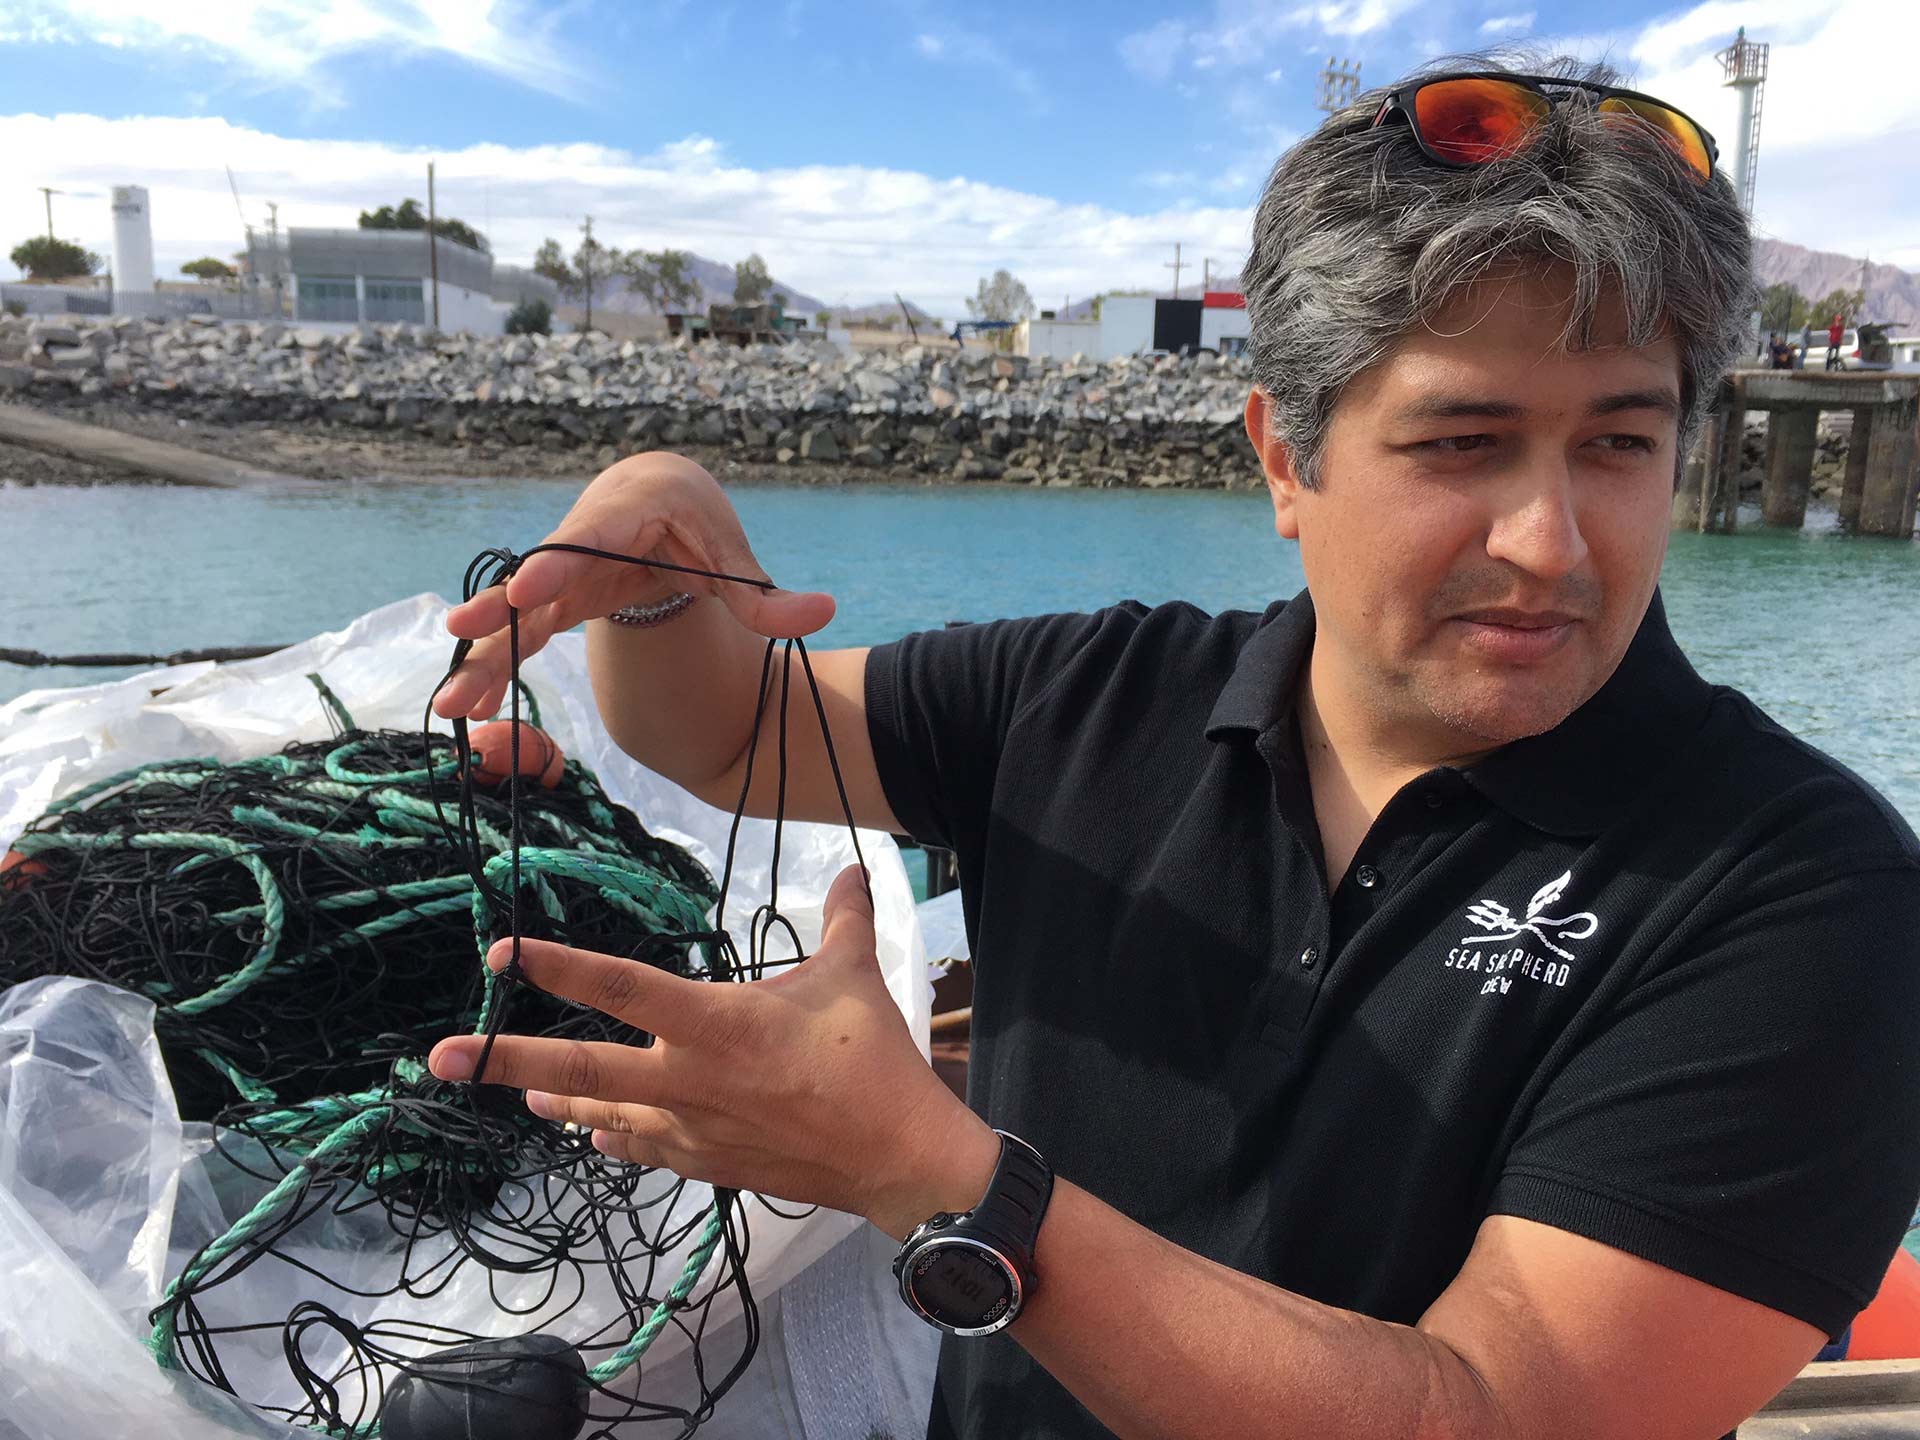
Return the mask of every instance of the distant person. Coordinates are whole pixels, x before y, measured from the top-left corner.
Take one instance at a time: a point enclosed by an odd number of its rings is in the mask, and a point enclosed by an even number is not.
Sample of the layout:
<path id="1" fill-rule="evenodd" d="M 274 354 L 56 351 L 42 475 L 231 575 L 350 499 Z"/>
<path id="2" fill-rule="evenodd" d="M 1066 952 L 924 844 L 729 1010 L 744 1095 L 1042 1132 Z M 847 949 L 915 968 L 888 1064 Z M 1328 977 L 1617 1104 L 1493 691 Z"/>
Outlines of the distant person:
<path id="1" fill-rule="evenodd" d="M 509 687 L 510 659 L 581 623 L 600 719 L 615 745 L 711 804 L 911 835 L 955 852 L 974 972 L 967 1106 L 933 1074 L 885 989 L 857 870 L 835 881 L 814 957 L 760 984 L 708 984 L 532 938 L 517 952 L 525 979 L 662 1035 L 654 1049 L 472 1034 L 439 1042 L 432 1073 L 459 1081 L 490 1042 L 487 1082 L 524 1089 L 538 1114 L 592 1128 L 597 1149 L 718 1185 L 862 1215 L 898 1241 L 902 1302 L 945 1331 L 927 1440 L 1197 1435 L 1504 1440 L 1722 1437 L 1771 1398 L 1875 1296 L 1920 1195 L 1920 841 L 1866 783 L 1688 664 L 1658 594 L 1678 470 L 1744 343 L 1754 295 L 1749 221 L 1700 127 L 1658 100 L 1618 93 L 1608 69 L 1552 61 L 1546 79 L 1454 64 L 1358 97 L 1279 158 L 1255 214 L 1245 277 L 1253 377 L 1243 421 L 1303 592 L 1215 615 L 1183 601 L 995 620 L 810 656 L 838 752 L 825 750 L 798 672 L 784 765 L 747 768 L 758 707 L 785 715 L 787 670 L 767 638 L 813 634 L 835 613 L 831 599 L 545 551 L 447 617 L 473 648 L 434 702 L 441 715 L 491 716 Z M 550 539 L 764 580 L 727 489 L 691 460 L 651 452 L 601 472 Z M 825 503 L 772 534 L 798 575 L 833 574 L 851 538 Z M 1169 556 L 1203 590 L 1221 569 L 1206 552 Z"/>
<path id="2" fill-rule="evenodd" d="M 1798 369 L 1803 369 L 1806 357 L 1810 351 L 1812 334 L 1810 320 L 1803 325 L 1799 343 L 1793 354 L 1789 368 Z"/>
<path id="3" fill-rule="evenodd" d="M 1845 329 L 1843 316 L 1837 314 L 1832 317 L 1828 330 L 1828 346 L 1825 363 L 1825 369 L 1830 371 L 1842 368 L 1841 349 Z"/>
<path id="4" fill-rule="evenodd" d="M 1793 368 L 1794 353 L 1793 348 L 1778 332 L 1771 332 L 1769 338 L 1767 350 L 1770 369 L 1787 370 Z"/>

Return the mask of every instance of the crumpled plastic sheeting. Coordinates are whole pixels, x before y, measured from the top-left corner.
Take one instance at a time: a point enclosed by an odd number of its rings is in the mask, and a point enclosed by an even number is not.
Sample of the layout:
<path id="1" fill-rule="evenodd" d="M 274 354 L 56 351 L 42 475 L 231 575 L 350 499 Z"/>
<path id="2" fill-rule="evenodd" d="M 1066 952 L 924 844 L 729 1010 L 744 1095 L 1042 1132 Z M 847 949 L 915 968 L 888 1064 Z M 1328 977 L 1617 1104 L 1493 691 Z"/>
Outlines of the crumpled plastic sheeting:
<path id="1" fill-rule="evenodd" d="M 299 1435 L 199 1383 L 160 1371 L 143 1347 L 147 1312 L 193 1249 L 223 1231 L 251 1196 L 212 1149 L 204 1126 L 180 1124 L 152 1035 L 149 1003 L 99 983 L 51 978 L 0 995 L 0 1440 L 51 1440 L 136 1433 L 157 1440 Z M 0 847 L 59 795 L 137 763 L 193 754 L 239 759 L 331 733 L 308 672 L 318 670 L 362 727 L 413 728 L 450 654 L 438 597 L 422 596 L 374 611 L 346 628 L 260 660 L 166 670 L 79 690 L 32 692 L 0 708 Z M 755 1205 L 750 1276 L 765 1326 L 760 1354 L 700 1433 L 716 1440 L 918 1434 L 924 1429 L 937 1337 L 905 1312 L 885 1267 L 886 1241 L 852 1218 L 824 1210 L 790 1223 Z M 521 672 L 541 703 L 543 727 L 655 833 L 681 843 L 718 873 L 730 818 L 642 768 L 607 741 L 592 705 L 581 635 L 559 636 Z M 890 836 L 861 831 L 860 846 L 872 876 L 882 972 L 924 1053 L 930 994 L 911 889 Z M 783 841 L 779 901 L 809 947 L 817 940 L 824 891 L 854 853 L 844 826 L 788 825 Z M 259 1265 L 217 1292 L 219 1307 L 244 1302 L 250 1319 L 278 1318 L 308 1295 L 355 1314 L 349 1297 L 321 1292 L 289 1266 Z M 740 937 L 771 882 L 772 824 L 743 823 L 726 923 Z M 329 1274 L 372 1280 L 383 1260 L 351 1223 L 305 1236 Z M 690 1357 L 671 1326 L 647 1358 L 641 1383 L 649 1397 L 670 1400 L 694 1394 Z M 476 1270 L 476 1283 L 440 1296 L 434 1312 L 447 1323 L 482 1332 L 502 1327 Z M 234 1367 L 243 1390 L 270 1393 L 286 1372 L 273 1335 L 260 1346 L 261 1377 Z M 738 1353 L 737 1312 L 717 1308 L 704 1348 L 710 1358 Z M 561 1334 L 594 1328 L 579 1311 L 553 1326 Z M 706 1189 L 690 1185 L 684 1204 L 704 1209 Z"/>

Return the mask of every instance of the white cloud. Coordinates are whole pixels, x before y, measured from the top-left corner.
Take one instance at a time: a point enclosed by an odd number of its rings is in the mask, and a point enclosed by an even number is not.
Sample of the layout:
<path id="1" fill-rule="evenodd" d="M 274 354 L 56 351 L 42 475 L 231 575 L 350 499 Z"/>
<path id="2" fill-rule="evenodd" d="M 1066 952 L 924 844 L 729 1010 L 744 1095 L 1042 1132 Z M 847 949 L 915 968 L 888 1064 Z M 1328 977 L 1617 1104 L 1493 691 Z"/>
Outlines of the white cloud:
<path id="1" fill-rule="evenodd" d="M 0 42 L 89 43 L 116 48 L 210 56 L 256 79 L 302 87 L 323 104 L 343 103 L 336 85 L 322 68 L 341 56 L 368 51 L 443 54 L 556 94 L 570 94 L 581 78 L 550 45 L 544 24 L 516 0 L 222 0 L 217 4 L 178 0 L 11 0 L 6 17 L 0 17 Z"/>
<path id="2" fill-rule="evenodd" d="M 1249 207 L 1177 205 L 1137 214 L 1099 205 L 1076 204 L 954 176 L 849 165 L 754 169 L 737 164 L 713 140 L 696 135 L 646 155 L 593 144 L 479 145 L 437 153 L 378 142 L 290 138 L 207 118 L 0 115 L 0 154 L 39 157 L 40 173 L 17 173 L 18 183 L 0 188 L 0 238 L 37 233 L 45 223 L 36 184 L 92 195 L 55 201 L 58 231 L 105 255 L 111 248 L 110 185 L 140 182 L 150 189 L 157 271 L 165 276 L 199 254 L 228 255 L 243 245 L 222 165 L 232 164 L 252 219 L 263 222 L 265 201 L 278 201 L 282 226 L 352 226 L 360 209 L 424 194 L 425 163 L 436 158 L 439 208 L 487 230 L 501 259 L 523 263 L 547 235 L 572 244 L 581 215 L 594 215 L 596 236 L 621 247 L 673 245 L 728 262 L 757 249 L 782 281 L 831 302 L 867 300 L 899 290 L 935 313 L 958 315 L 980 276 L 1006 265 L 1038 295 L 1167 284 L 1160 266 L 1176 240 L 1233 268 L 1247 247 Z"/>
<path id="3" fill-rule="evenodd" d="M 1178 61 L 1188 39 L 1188 28 L 1182 21 L 1168 19 L 1162 21 L 1149 28 L 1123 36 L 1116 44 L 1124 65 L 1142 77 L 1155 82 L 1165 81 Z"/>
<path id="4" fill-rule="evenodd" d="M 1520 34 L 1531 30 L 1537 14 L 1531 11 L 1512 15 L 1490 17 L 1481 23 L 1479 31 L 1482 35 L 1493 36 L 1503 36 Z"/>
<path id="5" fill-rule="evenodd" d="M 1024 96 L 1035 109 L 1043 112 L 1048 108 L 1046 91 L 1033 71 L 1009 58 L 994 41 L 986 35 L 949 26 L 938 32 L 922 32 L 915 36 L 914 45 L 919 54 L 926 59 L 986 68 L 994 72 L 995 78 Z"/>
<path id="6" fill-rule="evenodd" d="M 1368 35 L 1384 29 L 1404 12 L 1413 8 L 1420 0 L 1324 0 L 1324 3 L 1300 7 L 1289 12 L 1287 19 L 1295 25 L 1315 27 L 1328 36 L 1353 37 Z"/>
<path id="7" fill-rule="evenodd" d="M 1211 14 L 1203 23 L 1168 19 L 1121 37 L 1116 46 L 1126 67 L 1153 83 L 1165 83 L 1183 63 L 1190 69 L 1261 70 L 1269 83 L 1280 81 L 1283 72 L 1272 64 L 1275 53 L 1298 54 L 1301 30 L 1312 30 L 1326 36 L 1354 37 L 1378 33 L 1420 0 L 1329 0 L 1303 5 L 1297 0 L 1213 0 Z"/>

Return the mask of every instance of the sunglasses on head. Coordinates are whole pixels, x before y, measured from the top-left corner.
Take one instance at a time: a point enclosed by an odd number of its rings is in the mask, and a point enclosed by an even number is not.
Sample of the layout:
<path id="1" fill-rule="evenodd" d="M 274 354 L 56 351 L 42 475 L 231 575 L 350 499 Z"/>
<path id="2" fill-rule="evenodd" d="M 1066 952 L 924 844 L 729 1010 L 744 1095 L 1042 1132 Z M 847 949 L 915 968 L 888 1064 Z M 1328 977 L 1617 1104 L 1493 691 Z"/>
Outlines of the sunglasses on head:
<path id="1" fill-rule="evenodd" d="M 1652 97 L 1621 88 L 1577 80 L 1506 74 L 1462 74 L 1437 76 L 1404 85 L 1390 92 L 1372 123 L 1377 127 L 1396 114 L 1405 118 L 1423 155 L 1439 165 L 1466 168 L 1503 158 L 1523 148 L 1544 124 L 1553 104 L 1567 101 L 1569 89 L 1595 97 L 1595 109 L 1603 115 L 1648 124 L 1688 165 L 1701 185 L 1709 182 L 1719 151 L 1710 133 L 1682 112 Z"/>

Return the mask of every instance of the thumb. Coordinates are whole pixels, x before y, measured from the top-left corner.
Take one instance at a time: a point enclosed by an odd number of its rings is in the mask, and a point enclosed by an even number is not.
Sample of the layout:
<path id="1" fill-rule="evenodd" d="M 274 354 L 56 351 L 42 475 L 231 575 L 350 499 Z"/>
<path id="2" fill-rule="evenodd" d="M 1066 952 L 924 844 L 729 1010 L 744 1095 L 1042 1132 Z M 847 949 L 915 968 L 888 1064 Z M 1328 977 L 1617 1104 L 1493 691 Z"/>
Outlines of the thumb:
<path id="1" fill-rule="evenodd" d="M 769 591 L 735 583 L 719 582 L 717 589 L 735 619 L 748 629 L 763 636 L 779 639 L 803 637 L 822 629 L 834 616 L 835 603 L 830 595 L 820 592 L 796 592 L 777 589 Z"/>
<path id="2" fill-rule="evenodd" d="M 825 901 L 822 937 L 816 954 L 829 954 L 857 959 L 874 959 L 877 949 L 873 906 L 867 891 L 865 876 L 860 865 L 851 865 L 842 870 L 830 888 Z"/>

